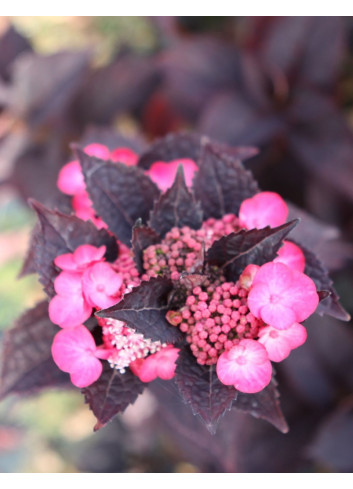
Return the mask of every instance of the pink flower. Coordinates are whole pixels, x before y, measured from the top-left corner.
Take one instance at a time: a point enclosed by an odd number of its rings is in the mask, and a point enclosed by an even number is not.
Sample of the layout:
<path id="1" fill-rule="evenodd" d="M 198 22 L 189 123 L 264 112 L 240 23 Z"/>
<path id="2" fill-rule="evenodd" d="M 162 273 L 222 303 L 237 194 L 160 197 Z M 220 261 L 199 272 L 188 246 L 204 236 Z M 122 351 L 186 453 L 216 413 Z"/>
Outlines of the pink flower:
<path id="1" fill-rule="evenodd" d="M 319 299 L 314 282 L 306 275 L 290 268 L 286 265 L 282 263 L 276 263 L 270 262 L 260 267 L 254 279 L 248 298 L 248 306 L 250 310 L 255 317 L 260 318 L 266 323 L 278 329 L 287 329 L 296 322 L 301 322 L 308 318 L 316 309 L 319 302 Z"/>
<path id="2" fill-rule="evenodd" d="M 285 264 L 291 268 L 300 272 L 304 272 L 305 268 L 305 258 L 304 254 L 300 248 L 295 244 L 289 241 L 284 241 L 283 245 L 277 253 L 278 257 L 273 260 L 275 263 L 279 262 Z"/>
<path id="3" fill-rule="evenodd" d="M 85 191 L 85 183 L 80 164 L 77 160 L 75 160 L 70 162 L 63 166 L 59 173 L 58 178 L 57 185 L 60 191 L 66 194 L 71 195 L 75 195 Z M 108 148 L 102 145 L 98 144 L 90 144 L 84 148 L 85 152 L 92 156 L 96 156 L 103 159 L 108 159 L 110 155 Z"/>
<path id="4" fill-rule="evenodd" d="M 117 162 L 123 163 L 128 166 L 134 166 L 136 165 L 138 160 L 138 156 L 134 151 L 129 148 L 121 147 L 114 149 L 111 153 L 110 158 L 112 161 Z"/>
<path id="5" fill-rule="evenodd" d="M 153 163 L 149 170 L 146 172 L 150 177 L 158 186 L 162 191 L 166 191 L 167 189 L 171 187 L 174 181 L 179 165 L 182 165 L 184 172 L 186 185 L 191 188 L 194 174 L 198 169 L 197 165 L 193 160 L 189 159 L 180 159 L 168 163 L 164 162 L 157 162 Z"/>
<path id="6" fill-rule="evenodd" d="M 92 315 L 92 308 L 84 298 L 82 293 L 81 274 L 77 273 L 64 271 L 55 279 L 54 286 L 57 295 L 52 298 L 49 304 L 49 316 L 51 321 L 63 328 L 71 328 L 83 323 Z"/>
<path id="7" fill-rule="evenodd" d="M 216 369 L 219 380 L 226 385 L 234 385 L 235 389 L 245 393 L 255 393 L 261 391 L 270 383 L 272 375 L 272 366 L 267 352 L 264 346 L 255 340 L 249 339 L 243 339 L 229 350 L 221 354 L 218 360 Z"/>
<path id="8" fill-rule="evenodd" d="M 89 244 L 79 246 L 73 253 L 68 253 L 60 255 L 54 260 L 55 265 L 63 270 L 68 271 L 82 272 L 89 266 L 93 264 L 102 260 L 106 251 L 106 247 L 102 246 L 98 248 Z"/>
<path id="9" fill-rule="evenodd" d="M 103 220 L 96 216 L 94 209 L 93 210 L 92 202 L 89 197 L 88 193 L 85 190 L 81 192 L 74 195 L 72 201 L 72 206 L 75 212 L 76 216 L 85 221 L 91 220 L 95 225 L 98 229 L 107 228 L 106 224 Z"/>
<path id="10" fill-rule="evenodd" d="M 102 372 L 102 364 L 97 358 L 106 359 L 109 354 L 107 350 L 100 349 L 96 345 L 93 337 L 86 327 L 79 325 L 77 327 L 59 331 L 55 337 L 52 346 L 52 354 L 54 361 L 62 371 L 70 373 L 71 380 L 74 385 L 80 388 L 89 386 L 99 378 Z"/>
<path id="11" fill-rule="evenodd" d="M 117 303 L 118 301 L 117 295 L 122 284 L 122 278 L 120 274 L 116 273 L 110 264 L 104 262 L 100 262 L 91 266 L 85 270 L 82 276 L 82 284 L 84 297 L 92 307 L 107 308 Z"/>
<path id="12" fill-rule="evenodd" d="M 268 353 L 270 361 L 280 362 L 289 356 L 290 351 L 304 344 L 307 338 L 307 332 L 305 327 L 298 323 L 294 323 L 290 328 L 283 330 L 279 330 L 270 326 L 263 328 L 260 332 L 258 341 L 264 345 Z"/>
<path id="13" fill-rule="evenodd" d="M 169 380 L 174 377 L 176 366 L 176 361 L 180 350 L 169 345 L 163 348 L 156 353 L 151 355 L 144 359 L 139 359 L 131 363 L 130 367 L 134 374 L 139 377 L 142 382 L 150 382 L 154 380 L 158 377 L 164 380 Z"/>
<path id="14" fill-rule="evenodd" d="M 243 201 L 240 207 L 239 214 L 240 225 L 247 229 L 255 229 L 253 228 L 261 229 L 267 226 L 276 227 L 285 223 L 288 215 L 288 207 L 284 200 L 277 193 L 271 192 L 261 192 L 250 198 Z"/>

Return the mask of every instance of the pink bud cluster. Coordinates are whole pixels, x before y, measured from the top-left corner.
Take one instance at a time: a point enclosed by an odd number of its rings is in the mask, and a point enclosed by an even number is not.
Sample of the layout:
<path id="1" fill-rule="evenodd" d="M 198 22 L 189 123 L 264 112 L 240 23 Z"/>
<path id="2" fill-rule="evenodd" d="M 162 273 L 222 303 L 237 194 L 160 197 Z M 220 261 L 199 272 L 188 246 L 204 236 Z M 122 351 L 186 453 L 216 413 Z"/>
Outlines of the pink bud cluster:
<path id="1" fill-rule="evenodd" d="M 257 318 L 250 312 L 247 302 L 248 290 L 242 287 L 240 283 L 224 282 L 220 284 L 214 283 L 204 287 L 195 287 L 187 297 L 185 306 L 179 311 L 169 311 L 166 318 L 170 323 L 179 327 L 182 332 L 186 333 L 186 339 L 199 364 L 204 365 L 214 365 L 222 353 L 229 350 L 244 338 L 257 338 L 260 329 L 264 324 L 262 320 Z"/>
<path id="2" fill-rule="evenodd" d="M 157 352 L 162 348 L 168 346 L 158 341 L 153 341 L 149 339 L 145 339 L 143 335 L 137 333 L 134 329 L 129 327 L 122 321 L 112 319 L 100 318 L 98 321 L 102 328 L 105 347 L 109 350 L 109 355 L 107 359 L 111 366 L 123 373 L 130 364 L 138 359 L 142 359 L 149 355 Z"/>

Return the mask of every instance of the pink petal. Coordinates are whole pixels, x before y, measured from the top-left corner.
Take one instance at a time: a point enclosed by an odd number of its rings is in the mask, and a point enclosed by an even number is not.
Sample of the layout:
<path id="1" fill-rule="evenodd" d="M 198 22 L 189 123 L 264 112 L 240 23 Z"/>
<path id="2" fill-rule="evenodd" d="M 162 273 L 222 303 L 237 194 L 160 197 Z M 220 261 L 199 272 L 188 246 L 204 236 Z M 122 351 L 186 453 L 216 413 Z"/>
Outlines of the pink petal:
<path id="1" fill-rule="evenodd" d="M 62 271 L 56 278 L 54 282 L 54 286 L 56 293 L 62 296 L 66 296 L 70 297 L 74 295 L 81 295 L 82 291 L 81 274 L 79 273 L 67 271 Z"/>
<path id="2" fill-rule="evenodd" d="M 231 350 L 224 352 L 219 358 L 217 364 L 217 374 L 220 381 L 226 385 L 232 385 L 241 392 L 248 393 L 255 393 L 260 391 L 266 387 L 271 380 L 272 374 L 272 366 L 265 347 L 255 340 L 241 340 L 238 345 L 234 346 Z"/>
<path id="3" fill-rule="evenodd" d="M 86 302 L 82 296 L 78 296 L 64 297 L 56 294 L 51 300 L 49 304 L 49 317 L 52 322 L 63 328 L 72 328 L 85 322 L 92 314 L 92 307 Z"/>
<path id="4" fill-rule="evenodd" d="M 311 278 L 304 274 L 293 269 L 293 283 L 286 297 L 287 304 L 290 305 L 296 314 L 296 322 L 301 322 L 308 318 L 310 315 L 314 313 L 319 303 L 319 298 L 315 284 Z"/>
<path id="5" fill-rule="evenodd" d="M 270 303 L 262 307 L 260 313 L 261 318 L 266 324 L 271 325 L 276 328 L 280 330 L 284 330 L 290 328 L 296 320 L 296 316 L 295 311 L 291 308 L 286 306 L 279 303 L 275 304 Z"/>
<path id="6" fill-rule="evenodd" d="M 108 160 L 110 157 L 110 153 L 109 149 L 105 146 L 101 144 L 97 143 L 93 143 L 86 146 L 85 146 L 84 150 L 88 155 L 96 157 L 104 160 Z"/>
<path id="7" fill-rule="evenodd" d="M 106 308 L 118 303 L 117 295 L 122 284 L 122 279 L 121 275 L 115 272 L 111 265 L 105 262 L 100 262 L 91 266 L 83 273 L 82 277 L 83 291 L 86 299 L 93 307 Z"/>
<path id="8" fill-rule="evenodd" d="M 129 367 L 136 376 L 143 382 L 151 382 L 157 378 L 157 373 L 156 369 L 157 365 L 155 361 L 151 361 L 147 362 L 148 358 L 144 359 L 138 359 L 135 361 L 130 363 Z"/>
<path id="9" fill-rule="evenodd" d="M 63 166 L 59 173 L 58 178 L 57 185 L 60 191 L 66 194 L 70 195 L 74 195 L 85 190 L 85 184 L 84 179 L 81 168 L 79 162 L 75 160 L 70 162 Z"/>
<path id="10" fill-rule="evenodd" d="M 279 194 L 272 192 L 261 192 L 253 197 L 243 201 L 240 207 L 239 214 L 240 224 L 247 229 L 253 229 L 255 228 L 260 229 L 267 226 L 276 227 L 285 223 L 288 215 L 288 206 Z"/>
<path id="11" fill-rule="evenodd" d="M 132 150 L 129 148 L 121 147 L 113 150 L 110 157 L 112 161 L 117 162 L 123 163 L 128 166 L 135 166 L 137 163 L 138 159 L 138 155 Z"/>
<path id="12" fill-rule="evenodd" d="M 292 269 L 296 270 L 300 272 L 304 272 L 305 268 L 305 258 L 304 254 L 300 248 L 295 244 L 289 241 L 284 241 L 283 245 L 277 253 L 278 257 L 273 260 L 274 263 L 280 262 L 285 264 Z"/>
<path id="13" fill-rule="evenodd" d="M 57 256 L 54 260 L 55 265 L 63 270 L 68 271 L 77 271 L 78 269 L 77 263 L 75 262 L 74 257 L 72 253 L 67 253 Z"/>
<path id="14" fill-rule="evenodd" d="M 269 355 L 270 361 L 280 362 L 289 356 L 291 350 L 300 346 L 306 341 L 307 335 L 306 329 L 301 325 L 295 322 L 290 328 L 282 331 L 279 330 L 270 326 L 262 329 L 259 334 L 259 339 L 258 341 L 264 345 Z"/>
<path id="15" fill-rule="evenodd" d="M 168 346 L 153 354 L 144 359 L 139 359 L 131 363 L 130 367 L 134 374 L 138 376 L 142 382 L 150 382 L 154 380 L 158 377 L 164 380 L 169 380 L 173 378 L 175 374 L 176 364 L 176 360 L 179 354 L 179 349 L 175 348 L 171 345 Z"/>
<path id="16" fill-rule="evenodd" d="M 285 290 L 291 287 L 293 283 L 293 275 L 292 271 L 289 267 L 282 263 L 277 263 L 269 262 L 259 268 L 253 281 L 253 287 L 260 283 L 266 284 L 268 287 L 271 294 L 281 294 Z"/>
<path id="17" fill-rule="evenodd" d="M 106 251 L 106 246 L 97 247 L 87 244 L 78 247 L 74 252 L 74 257 L 75 261 L 82 271 L 82 268 L 99 261 L 103 258 Z"/>
<path id="18" fill-rule="evenodd" d="M 158 186 L 162 191 L 166 191 L 167 189 L 171 187 L 174 181 L 179 165 L 182 165 L 184 172 L 186 185 L 190 187 L 192 186 L 193 177 L 198 168 L 196 164 L 193 160 L 189 159 L 182 159 L 178 160 L 175 160 L 168 163 L 164 162 L 157 162 L 153 163 L 149 170 L 146 172 L 150 177 Z"/>
<path id="19" fill-rule="evenodd" d="M 97 348 L 90 332 L 83 326 L 81 325 L 76 327 L 61 331 L 55 336 L 52 347 L 52 355 L 55 362 L 60 369 L 71 374 L 71 380 L 73 384 L 80 388 L 88 386 L 97 380 L 101 374 L 102 370 L 102 363 L 94 356 Z"/>
<path id="20" fill-rule="evenodd" d="M 72 206 L 76 214 L 80 219 L 85 220 L 93 220 L 95 217 L 95 212 L 92 206 L 92 203 L 87 192 L 83 190 L 82 192 L 75 194 L 72 200 Z"/>

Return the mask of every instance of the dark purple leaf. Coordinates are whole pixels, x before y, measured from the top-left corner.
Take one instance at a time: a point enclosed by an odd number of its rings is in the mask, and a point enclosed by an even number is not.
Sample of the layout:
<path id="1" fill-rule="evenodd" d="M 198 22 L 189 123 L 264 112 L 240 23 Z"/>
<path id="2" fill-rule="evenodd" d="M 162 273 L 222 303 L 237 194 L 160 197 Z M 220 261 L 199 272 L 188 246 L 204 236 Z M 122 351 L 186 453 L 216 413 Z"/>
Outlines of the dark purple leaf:
<path id="1" fill-rule="evenodd" d="M 283 433 L 287 433 L 289 429 L 280 407 L 279 397 L 280 397 L 279 393 L 276 389 L 277 383 L 274 378 L 273 378 L 268 386 L 258 393 L 252 394 L 247 394 L 239 392 L 237 398 L 233 403 L 233 407 L 237 409 L 248 413 L 255 417 L 264 419 L 272 424 Z"/>
<path id="2" fill-rule="evenodd" d="M 17 32 L 13 26 L 10 26 L 2 36 L 0 40 L 0 76 L 7 79 L 9 76 L 9 69 L 11 66 L 11 64 L 17 56 L 21 53 L 25 51 L 31 51 L 32 49 L 27 39 Z"/>
<path id="3" fill-rule="evenodd" d="M 90 61 L 90 55 L 86 52 L 59 52 L 48 56 L 42 56 L 35 54 L 24 54 L 14 62 L 12 73 L 13 81 L 9 103 L 14 112 L 28 121 L 30 125 L 35 126 L 47 123 L 56 123 L 64 111 L 67 110 L 83 80 L 87 72 Z"/>
<path id="4" fill-rule="evenodd" d="M 306 262 L 305 273 L 307 275 L 314 281 L 318 291 L 324 290 L 329 292 L 331 294 L 320 302 L 316 311 L 318 314 L 322 315 L 326 314 L 341 320 L 348 321 L 350 320 L 350 316 L 344 309 L 339 302 L 339 297 L 333 286 L 333 283 L 328 274 L 328 272 L 325 267 L 317 257 L 310 251 L 303 247 L 298 243 L 304 253 Z"/>
<path id="5" fill-rule="evenodd" d="M 337 472 L 352 472 L 353 468 L 353 454 L 352 450 L 353 426 L 353 403 L 351 397 L 343 403 L 324 420 L 308 450 L 309 456 L 328 471 Z"/>
<path id="6" fill-rule="evenodd" d="M 13 328 L 5 332 L 3 340 L 3 346 L 1 376 L 0 399 L 10 394 L 17 394 L 26 395 L 31 394 L 43 388 L 70 386 L 68 375 L 58 369 L 51 357 L 51 347 L 53 339 L 59 329 L 48 319 L 48 303 L 44 301 L 33 308 L 25 312 L 16 322 Z"/>
<path id="7" fill-rule="evenodd" d="M 196 174 L 194 178 L 194 190 L 196 199 L 200 201 L 204 212 L 204 220 L 211 217 L 220 218 L 229 213 L 238 214 L 239 209 L 243 200 L 251 197 L 258 192 L 258 187 L 250 172 L 245 169 L 239 160 L 221 152 L 210 143 L 206 141 L 203 146 L 201 155 L 198 164 L 200 169 Z"/>
<path id="8" fill-rule="evenodd" d="M 199 125 L 200 131 L 211 137 L 232 145 L 248 145 L 263 146 L 273 139 L 283 131 L 283 123 L 280 117 L 270 109 L 265 111 L 258 107 L 248 96 L 241 92 L 222 93 L 212 98 L 206 106 L 200 117 Z"/>
<path id="9" fill-rule="evenodd" d="M 58 271 L 54 264 L 54 260 L 58 255 L 74 251 L 79 246 L 85 244 L 90 244 L 97 247 L 105 245 L 107 250 L 105 255 L 108 261 L 113 261 L 117 256 L 118 249 L 116 239 L 104 230 L 98 230 L 90 221 L 83 221 L 73 215 L 69 216 L 57 211 L 49 210 L 39 203 L 31 200 L 31 204 L 38 216 L 39 222 L 35 227 L 32 236 L 29 250 L 22 273 L 23 274 L 29 273 L 35 271 L 40 275 L 40 280 L 49 296 L 53 296 L 55 294 L 53 282 L 58 273 Z"/>
<path id="10" fill-rule="evenodd" d="M 75 108 L 79 118 L 83 123 L 106 124 L 112 124 L 115 117 L 120 114 L 139 111 L 159 85 L 160 81 L 160 70 L 154 60 L 146 56 L 144 57 L 134 54 L 122 53 L 113 62 L 106 66 L 96 69 L 87 80 L 75 103 Z"/>
<path id="11" fill-rule="evenodd" d="M 182 228 L 183 226 L 187 226 L 193 229 L 199 229 L 203 221 L 200 203 L 196 202 L 194 197 L 186 185 L 182 166 L 179 166 L 174 182 L 171 188 L 164 193 L 155 204 L 150 216 L 149 225 L 163 237 L 169 231 L 174 227 Z"/>
<path id="12" fill-rule="evenodd" d="M 215 266 L 224 268 L 229 279 L 233 280 L 237 279 L 239 275 L 248 264 L 262 265 L 273 260 L 276 256 L 278 251 L 281 246 L 284 239 L 293 228 L 298 224 L 299 220 L 294 220 L 275 228 L 268 227 L 261 229 L 254 229 L 249 231 L 243 230 L 237 233 L 232 233 L 214 242 L 207 253 L 206 260 L 210 266 Z"/>
<path id="13" fill-rule="evenodd" d="M 175 381 L 178 387 L 184 402 L 190 404 L 192 410 L 195 415 L 199 415 L 206 425 L 207 428 L 213 435 L 216 431 L 217 424 L 220 418 L 226 411 L 231 409 L 232 403 L 237 396 L 237 392 L 233 386 L 227 386 L 221 383 L 217 377 L 215 365 L 211 366 L 202 366 L 197 363 L 195 358 L 188 347 L 183 347 L 179 354 L 175 376 Z"/>
<path id="14" fill-rule="evenodd" d="M 143 391 L 145 384 L 140 381 L 138 377 L 133 374 L 129 369 L 123 374 L 114 369 L 109 366 L 108 362 L 104 362 L 103 372 L 99 379 L 91 385 L 83 389 L 82 392 L 85 397 L 85 401 L 96 416 L 97 420 L 94 430 L 97 431 L 105 425 L 117 414 L 124 411 L 130 404 L 134 403 L 138 396 Z"/>
<path id="15" fill-rule="evenodd" d="M 138 270 L 140 274 L 144 274 L 143 259 L 143 251 L 148 247 L 155 244 L 159 243 L 161 240 L 161 236 L 148 226 L 143 226 L 141 220 L 138 220 L 136 224 L 133 228 L 132 237 L 132 248 L 136 265 Z"/>
<path id="16" fill-rule="evenodd" d="M 107 309 L 99 311 L 96 315 L 100 317 L 104 317 L 116 319 L 126 322 L 128 326 L 134 329 L 139 333 L 143 334 L 145 338 L 149 338 L 154 341 L 158 341 L 169 343 L 173 343 L 177 341 L 183 336 L 178 327 L 171 326 L 165 317 L 168 310 L 168 302 L 169 296 L 173 288 L 173 283 L 169 279 L 162 277 L 157 278 L 152 278 L 147 282 L 142 282 L 140 286 L 136 287 L 117 304 Z"/>
<path id="17" fill-rule="evenodd" d="M 127 166 L 123 164 L 107 162 L 88 155 L 77 147 L 76 151 L 85 177 L 86 187 L 97 213 L 108 226 L 111 231 L 127 246 L 131 246 L 132 228 L 139 217 L 145 224 L 155 201 L 159 197 L 160 193 L 156 185 L 144 173 L 142 169 L 132 166 Z"/>
<path id="18" fill-rule="evenodd" d="M 219 40 L 205 37 L 201 37 L 184 41 L 174 45 L 161 56 L 160 61 L 164 74 L 169 97 L 177 111 L 189 120 L 195 120 L 204 105 L 215 93 L 235 88 L 241 77 L 241 58 L 238 51 L 232 45 Z"/>
<path id="19" fill-rule="evenodd" d="M 202 145 L 206 142 L 211 142 L 208 137 L 198 135 L 194 133 L 181 133 L 175 134 L 170 134 L 153 142 L 147 151 L 141 155 L 138 165 L 147 170 L 155 162 L 160 161 L 167 162 L 179 159 L 189 158 L 193 160 L 197 163 L 200 157 L 202 149 Z M 220 152 L 225 153 L 235 158 L 242 160 L 255 156 L 258 152 L 257 148 L 245 146 L 232 147 L 217 141 L 212 141 L 212 146 Z"/>

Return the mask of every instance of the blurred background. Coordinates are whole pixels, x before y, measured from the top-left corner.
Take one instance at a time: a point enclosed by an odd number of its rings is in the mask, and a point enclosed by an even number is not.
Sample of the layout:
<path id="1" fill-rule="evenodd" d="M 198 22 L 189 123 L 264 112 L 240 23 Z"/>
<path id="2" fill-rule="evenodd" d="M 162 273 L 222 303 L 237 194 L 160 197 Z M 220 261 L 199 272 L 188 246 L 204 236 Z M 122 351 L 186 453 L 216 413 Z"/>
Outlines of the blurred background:
<path id="1" fill-rule="evenodd" d="M 66 206 L 56 188 L 57 171 L 72 157 L 69 144 L 112 130 L 147 143 L 172 131 L 193 130 L 232 145 L 250 145 L 259 148 L 259 154 L 246 162 L 264 190 L 276 191 L 313 219 L 303 218 L 304 239 L 330 270 L 341 301 L 349 313 L 353 312 L 353 18 L 347 17 L 0 17 L 0 336 L 24 310 L 44 297 L 35 275 L 17 280 L 35 218 L 26 201 L 31 197 L 51 206 Z M 285 436 L 272 426 L 235 411 L 222 418 L 217 435 L 213 436 L 162 386 L 157 385 L 106 428 L 93 435 L 94 417 L 77 391 L 48 391 L 27 399 L 8 398 L 0 404 L 0 472 L 353 472 L 353 325 L 332 318 L 316 316 L 308 321 L 309 340 L 277 368 L 283 409 L 291 429 Z M 162 395 L 163 405 L 156 400 Z"/>

